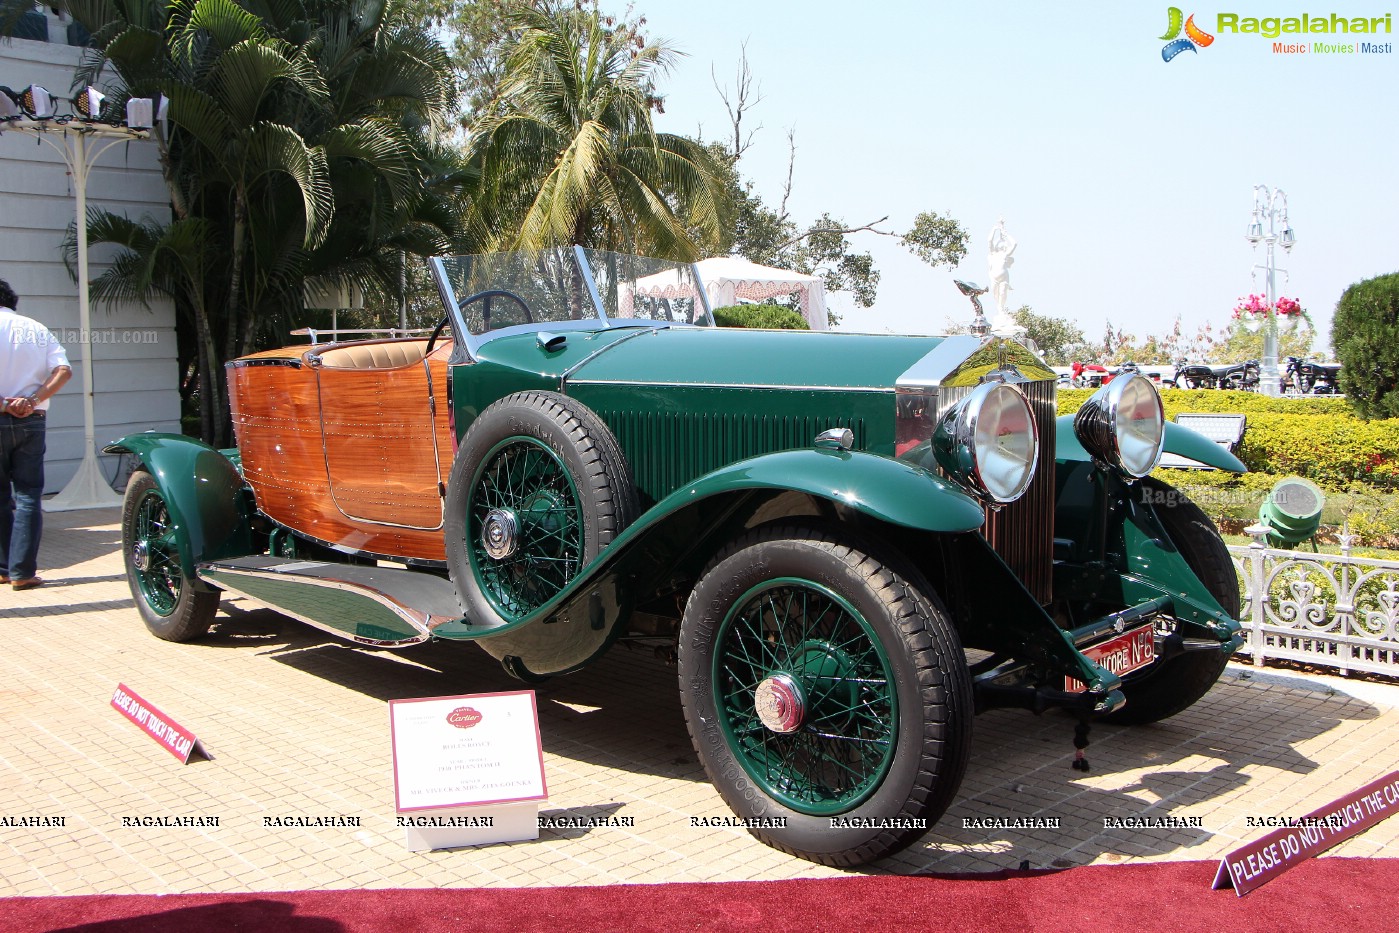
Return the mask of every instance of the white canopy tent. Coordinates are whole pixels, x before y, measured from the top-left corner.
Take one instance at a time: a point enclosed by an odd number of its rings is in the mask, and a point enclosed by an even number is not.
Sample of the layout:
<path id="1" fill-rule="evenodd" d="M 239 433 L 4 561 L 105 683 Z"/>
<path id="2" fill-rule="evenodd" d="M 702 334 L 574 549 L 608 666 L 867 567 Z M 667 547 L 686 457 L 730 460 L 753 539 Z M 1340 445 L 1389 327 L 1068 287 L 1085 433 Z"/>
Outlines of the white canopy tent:
<path id="1" fill-rule="evenodd" d="M 817 276 L 763 266 L 739 257 L 706 258 L 696 264 L 712 306 L 719 307 L 734 305 L 744 301 L 758 302 L 771 298 L 794 294 L 798 297 L 799 309 L 813 330 L 827 330 L 828 322 L 823 279 Z"/>

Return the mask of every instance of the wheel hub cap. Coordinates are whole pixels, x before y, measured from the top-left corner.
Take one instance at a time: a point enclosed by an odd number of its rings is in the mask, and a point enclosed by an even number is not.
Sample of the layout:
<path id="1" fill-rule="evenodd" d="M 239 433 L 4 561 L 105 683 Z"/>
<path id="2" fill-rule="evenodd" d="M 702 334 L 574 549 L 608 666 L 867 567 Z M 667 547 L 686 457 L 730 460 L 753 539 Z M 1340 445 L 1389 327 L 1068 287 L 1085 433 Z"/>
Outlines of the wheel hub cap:
<path id="1" fill-rule="evenodd" d="M 518 545 L 518 521 L 513 511 L 506 509 L 494 508 L 489 511 L 484 520 L 482 530 L 482 542 L 487 555 L 494 560 L 503 560 L 514 554 Z"/>
<path id="2" fill-rule="evenodd" d="M 150 556 L 147 544 L 143 540 L 133 544 L 131 548 L 131 557 L 132 563 L 136 570 L 143 572 L 149 571 L 150 567 Z"/>
<path id="3" fill-rule="evenodd" d="M 767 729 L 780 734 L 791 734 L 799 729 L 805 718 L 805 699 L 799 686 L 788 674 L 780 673 L 768 677 L 758 684 L 755 693 L 755 711 L 760 721 Z"/>

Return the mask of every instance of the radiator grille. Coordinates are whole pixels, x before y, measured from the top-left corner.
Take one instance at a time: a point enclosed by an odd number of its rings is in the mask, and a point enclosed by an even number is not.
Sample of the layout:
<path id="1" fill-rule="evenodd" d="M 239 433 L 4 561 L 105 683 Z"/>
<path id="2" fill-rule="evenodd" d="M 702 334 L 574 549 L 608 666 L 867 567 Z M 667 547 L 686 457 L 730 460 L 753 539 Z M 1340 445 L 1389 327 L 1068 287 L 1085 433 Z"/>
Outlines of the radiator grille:
<path id="1" fill-rule="evenodd" d="M 810 447 L 818 433 L 831 428 L 850 428 L 854 434 L 854 449 L 867 449 L 867 433 L 864 419 L 772 414 L 701 412 L 646 412 L 603 410 L 598 413 L 614 433 L 628 459 L 639 493 L 655 502 L 694 479 L 733 462 L 771 452 Z"/>
<path id="2" fill-rule="evenodd" d="M 1017 385 L 1030 403 L 1039 429 L 1039 459 L 1035 477 L 1025 495 L 996 513 L 988 509 L 983 533 L 991 545 L 1041 604 L 1048 604 L 1052 595 L 1053 534 L 1055 505 L 1055 471 L 1056 381 L 1042 380 Z"/>

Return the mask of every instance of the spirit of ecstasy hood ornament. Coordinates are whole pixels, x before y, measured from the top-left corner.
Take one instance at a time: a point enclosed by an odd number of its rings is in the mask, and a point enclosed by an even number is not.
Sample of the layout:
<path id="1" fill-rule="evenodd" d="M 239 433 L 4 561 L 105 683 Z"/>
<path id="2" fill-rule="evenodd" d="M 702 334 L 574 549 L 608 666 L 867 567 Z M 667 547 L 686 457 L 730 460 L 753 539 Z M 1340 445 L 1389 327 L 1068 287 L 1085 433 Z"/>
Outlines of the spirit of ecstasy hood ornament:
<path id="1" fill-rule="evenodd" d="M 971 300 L 975 310 L 975 317 L 970 327 L 971 332 L 979 336 L 986 336 L 990 331 L 990 323 L 984 315 L 984 310 L 979 297 L 987 292 L 987 288 L 980 287 L 972 283 L 959 280 L 954 280 L 959 290 Z"/>

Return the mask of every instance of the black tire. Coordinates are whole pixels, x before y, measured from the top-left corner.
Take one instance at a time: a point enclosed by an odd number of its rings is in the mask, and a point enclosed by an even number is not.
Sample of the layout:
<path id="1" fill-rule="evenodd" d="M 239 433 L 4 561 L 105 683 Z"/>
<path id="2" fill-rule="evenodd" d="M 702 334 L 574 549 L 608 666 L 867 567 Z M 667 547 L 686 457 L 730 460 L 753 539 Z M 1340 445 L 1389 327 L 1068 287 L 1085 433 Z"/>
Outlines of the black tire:
<path id="1" fill-rule="evenodd" d="M 688 599 L 681 628 L 678 664 L 682 703 L 692 743 L 711 781 L 751 833 L 771 846 L 812 861 L 835 866 L 854 866 L 895 853 L 924 835 L 952 802 L 966 770 L 971 741 L 972 688 L 960 641 L 937 597 L 914 568 L 842 531 L 799 525 L 776 525 L 750 531 L 721 551 L 706 569 Z M 768 724 L 784 710 L 801 709 L 794 720 Z M 800 699 L 788 706 L 772 700 L 783 691 Z M 791 610 L 800 596 L 804 608 L 796 622 Z M 782 678 L 798 687 L 773 689 Z"/>
<path id="2" fill-rule="evenodd" d="M 633 520 L 639 507 L 620 446 L 599 416 L 575 400 L 552 392 L 532 391 L 505 396 L 482 411 L 465 435 L 451 471 L 444 524 L 449 570 L 465 612 L 472 619 L 514 621 L 529 614 L 558 592 Z M 489 528 L 500 534 L 492 546 L 482 536 Z M 502 557 L 493 557 L 487 547 L 503 551 L 508 543 L 514 546 Z M 516 531 L 504 538 L 506 511 Z"/>
<path id="3" fill-rule="evenodd" d="M 186 642 L 204 636 L 213 622 L 220 598 L 219 593 L 195 588 L 180 568 L 181 556 L 166 502 L 154 478 L 145 470 L 138 470 L 130 477 L 123 503 L 123 556 L 129 585 L 138 610 L 147 629 L 157 637 L 171 642 Z"/>
<path id="4" fill-rule="evenodd" d="M 1180 491 L 1160 481 L 1145 478 L 1141 484 L 1149 493 L 1157 515 L 1171 541 L 1189 566 L 1224 610 L 1235 619 L 1239 617 L 1241 602 L 1238 578 L 1228 551 L 1213 521 Z M 1228 657 L 1221 651 L 1191 651 L 1152 664 L 1123 678 L 1123 692 L 1127 699 L 1126 706 L 1104 718 L 1108 721 L 1123 724 L 1146 724 L 1168 718 L 1192 706 L 1210 690 L 1226 667 Z"/>

